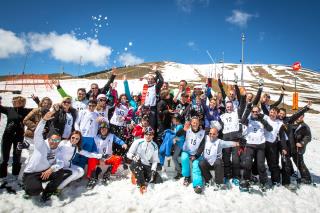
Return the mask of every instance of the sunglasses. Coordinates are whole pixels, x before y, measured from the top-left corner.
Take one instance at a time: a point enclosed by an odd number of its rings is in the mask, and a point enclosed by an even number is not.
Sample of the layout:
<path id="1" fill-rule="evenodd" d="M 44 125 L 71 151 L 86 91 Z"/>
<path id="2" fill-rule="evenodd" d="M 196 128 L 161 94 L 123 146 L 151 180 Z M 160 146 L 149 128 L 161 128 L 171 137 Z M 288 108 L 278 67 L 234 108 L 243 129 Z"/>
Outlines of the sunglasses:
<path id="1" fill-rule="evenodd" d="M 106 99 L 99 99 L 99 102 L 106 102 Z"/>
<path id="2" fill-rule="evenodd" d="M 50 139 L 52 142 L 57 143 L 61 142 L 61 139 Z"/>
<path id="3" fill-rule="evenodd" d="M 252 113 L 259 113 L 259 111 L 252 111 Z"/>
<path id="4" fill-rule="evenodd" d="M 99 89 L 97 87 L 93 87 L 90 89 L 94 90 L 95 89 Z"/>
<path id="5" fill-rule="evenodd" d="M 63 101 L 64 104 L 71 104 L 71 102 L 69 101 Z"/>
<path id="6" fill-rule="evenodd" d="M 80 140 L 80 138 L 78 137 L 71 137 L 72 140 Z"/>

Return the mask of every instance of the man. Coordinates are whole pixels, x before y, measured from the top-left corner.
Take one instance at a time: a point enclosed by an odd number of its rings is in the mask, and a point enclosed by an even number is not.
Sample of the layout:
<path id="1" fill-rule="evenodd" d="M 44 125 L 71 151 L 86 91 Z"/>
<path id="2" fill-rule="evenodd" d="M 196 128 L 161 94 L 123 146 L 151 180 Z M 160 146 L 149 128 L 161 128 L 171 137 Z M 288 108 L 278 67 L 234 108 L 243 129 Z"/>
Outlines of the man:
<path id="1" fill-rule="evenodd" d="M 150 113 L 149 117 L 150 121 L 150 124 L 153 129 L 157 129 L 157 103 L 159 102 L 160 98 L 159 96 L 162 85 L 164 81 L 162 76 L 160 72 L 156 70 L 157 68 L 158 67 L 154 66 L 153 65 L 152 70 L 154 70 L 156 75 L 155 77 L 152 75 L 148 75 L 147 79 L 148 83 L 148 88 L 145 99 L 144 105 L 143 107 L 145 111 L 149 111 Z"/>
<path id="2" fill-rule="evenodd" d="M 162 179 L 160 175 L 156 172 L 157 166 L 159 162 L 158 148 L 157 144 L 153 141 L 154 135 L 154 130 L 150 127 L 146 127 L 144 134 L 144 139 L 139 139 L 134 141 L 131 146 L 126 156 L 133 161 L 130 165 L 130 169 L 134 174 L 137 180 L 137 184 L 140 188 L 140 191 L 142 194 L 146 192 L 147 188 L 147 183 L 161 183 Z"/>
<path id="3" fill-rule="evenodd" d="M 33 154 L 24 171 L 23 184 L 24 182 L 24 188 L 27 196 L 38 196 L 42 191 L 41 200 L 45 201 L 49 200 L 51 195 L 55 192 L 57 188 L 64 179 L 64 172 L 62 169 L 64 165 L 63 159 L 58 159 L 56 155 L 57 149 L 59 144 L 61 140 L 61 136 L 57 133 L 53 133 L 47 140 L 44 140 L 42 135 L 45 125 L 47 121 L 52 119 L 54 112 L 47 112 L 44 116 L 40 122 L 37 127 L 34 134 L 34 150 Z M 49 182 L 45 189 L 42 188 L 42 182 Z"/>
<path id="4" fill-rule="evenodd" d="M 243 160 L 242 164 L 244 169 L 243 178 L 240 184 L 240 190 L 244 191 L 248 191 L 250 186 L 249 181 L 251 177 L 252 167 L 254 156 L 256 156 L 260 183 L 260 187 L 262 191 L 266 191 L 266 184 L 268 179 L 266 170 L 265 165 L 265 141 L 266 143 L 265 134 L 265 130 L 270 132 L 274 128 L 263 118 L 264 114 L 260 114 L 260 109 L 258 106 L 254 106 L 247 109 L 242 119 L 241 123 L 247 126 L 244 132 L 245 137 L 246 141 L 246 144 L 243 155 Z M 251 112 L 251 116 L 249 117 L 250 112 Z"/>
<path id="5" fill-rule="evenodd" d="M 293 160 L 299 171 L 301 176 L 301 183 L 306 184 L 311 184 L 312 182 L 310 173 L 307 167 L 304 162 L 304 157 L 303 157 L 306 150 L 306 147 L 309 142 L 311 142 L 312 137 L 310 128 L 304 121 L 304 115 L 303 113 L 296 121 L 292 127 L 290 136 L 289 137 L 291 148 L 292 156 Z"/>
<path id="6" fill-rule="evenodd" d="M 181 123 L 185 123 L 185 118 L 187 115 L 188 111 L 188 107 L 190 104 L 188 103 L 189 95 L 185 92 L 184 92 L 180 94 L 182 95 L 181 96 L 179 101 L 176 97 L 174 100 L 173 100 L 176 106 L 175 107 L 174 112 L 180 114 L 180 115 L 182 118 Z"/>
<path id="7" fill-rule="evenodd" d="M 202 192 L 202 184 L 203 186 L 201 174 L 199 167 L 199 162 L 201 155 L 197 155 L 197 152 L 200 147 L 205 145 L 205 130 L 201 129 L 199 117 L 191 117 L 191 128 L 189 123 L 186 123 L 185 127 L 181 130 L 176 133 L 176 136 L 180 137 L 181 136 L 185 136 L 185 140 L 182 151 L 181 156 L 182 171 L 182 175 L 184 179 L 183 185 L 187 186 L 191 183 L 190 164 L 190 160 L 192 161 L 192 165 L 193 187 L 195 192 L 199 194 Z"/>
<path id="8" fill-rule="evenodd" d="M 206 136 L 205 142 L 205 146 L 198 149 L 197 155 L 203 155 L 204 159 L 199 162 L 199 166 L 202 174 L 205 180 L 206 186 L 215 186 L 215 190 L 226 189 L 226 187 L 223 183 L 224 171 L 222 156 L 222 149 L 230 147 L 239 146 L 239 142 L 225 141 L 218 139 L 218 129 L 214 127 L 215 128 L 211 128 L 208 136 Z M 212 176 L 210 172 L 211 170 L 215 170 L 215 182 L 212 181 Z"/>
<path id="9" fill-rule="evenodd" d="M 243 109 L 243 104 L 237 109 L 234 108 L 234 103 L 228 100 L 225 105 L 226 107 L 226 112 L 220 116 L 218 123 L 220 124 L 223 136 L 222 135 L 222 140 L 229 141 L 235 141 L 239 142 L 242 138 L 242 130 L 239 120 L 241 116 L 241 112 Z M 228 186 L 229 181 L 232 177 L 232 183 L 237 186 L 239 185 L 240 173 L 240 162 L 239 147 L 234 147 L 230 148 L 223 149 L 224 172 L 226 180 L 225 181 Z M 231 163 L 230 157 L 232 157 L 232 161 Z M 218 128 L 220 126 L 217 124 Z"/>
<path id="10" fill-rule="evenodd" d="M 285 133 L 286 133 L 285 136 L 284 140 L 286 141 L 286 147 L 288 148 L 288 152 L 287 154 L 282 156 L 281 160 L 282 170 L 282 184 L 290 189 L 291 188 L 296 188 L 295 186 L 290 183 L 290 178 L 294 171 L 291 160 L 292 153 L 292 149 L 296 149 L 297 148 L 293 145 L 291 148 L 291 144 L 294 144 L 290 142 L 289 138 L 293 138 L 292 137 L 293 130 L 292 130 L 294 122 L 302 115 L 309 110 L 313 102 L 309 101 L 308 100 L 308 104 L 304 107 L 292 115 L 291 116 L 287 116 L 286 111 L 286 109 L 282 108 L 280 108 L 278 115 L 279 120 L 283 120 L 283 125 L 282 127 Z"/>
<path id="11" fill-rule="evenodd" d="M 78 111 L 78 112 L 83 110 L 87 108 L 88 100 L 86 97 L 86 92 L 85 88 L 79 88 L 77 91 L 77 97 L 72 99 L 72 107 Z M 71 97 L 71 96 L 67 94 L 61 86 L 59 80 L 52 80 L 52 83 L 56 86 L 59 93 L 63 98 L 67 97 Z"/>

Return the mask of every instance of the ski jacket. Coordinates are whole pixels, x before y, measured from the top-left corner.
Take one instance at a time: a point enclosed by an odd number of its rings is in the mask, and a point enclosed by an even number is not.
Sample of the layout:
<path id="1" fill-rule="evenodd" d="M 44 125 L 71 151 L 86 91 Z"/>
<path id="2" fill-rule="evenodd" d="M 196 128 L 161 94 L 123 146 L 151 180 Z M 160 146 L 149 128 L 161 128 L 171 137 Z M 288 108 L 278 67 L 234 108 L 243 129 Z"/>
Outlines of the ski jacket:
<path id="1" fill-rule="evenodd" d="M 111 133 L 110 133 L 105 137 L 107 138 L 103 138 L 101 135 L 97 135 L 94 139 L 96 146 L 98 151 L 97 151 L 98 153 L 103 155 L 107 154 L 108 155 L 112 155 L 113 152 L 112 151 L 113 143 L 115 143 L 121 146 L 126 143 L 123 143 L 125 142 L 113 134 Z"/>
<path id="2" fill-rule="evenodd" d="M 76 131 L 77 130 L 80 131 L 83 137 L 94 137 L 98 134 L 99 124 L 97 121 L 97 119 L 99 116 L 100 115 L 96 112 L 91 112 L 87 109 L 79 112 L 79 114 L 77 118 L 74 126 Z M 106 119 L 105 122 L 108 122 Z"/>

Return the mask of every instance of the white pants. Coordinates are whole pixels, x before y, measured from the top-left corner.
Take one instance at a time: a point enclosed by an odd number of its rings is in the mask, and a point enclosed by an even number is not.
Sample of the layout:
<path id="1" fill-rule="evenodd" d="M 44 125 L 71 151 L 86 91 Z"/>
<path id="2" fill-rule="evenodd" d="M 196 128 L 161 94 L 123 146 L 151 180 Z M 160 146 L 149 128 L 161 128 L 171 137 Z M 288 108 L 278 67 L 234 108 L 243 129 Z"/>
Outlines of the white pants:
<path id="1" fill-rule="evenodd" d="M 60 190 L 62 189 L 71 182 L 80 178 L 84 175 L 84 169 L 81 167 L 71 164 L 71 167 L 65 168 L 62 169 L 69 170 L 73 173 L 61 183 L 58 188 Z"/>

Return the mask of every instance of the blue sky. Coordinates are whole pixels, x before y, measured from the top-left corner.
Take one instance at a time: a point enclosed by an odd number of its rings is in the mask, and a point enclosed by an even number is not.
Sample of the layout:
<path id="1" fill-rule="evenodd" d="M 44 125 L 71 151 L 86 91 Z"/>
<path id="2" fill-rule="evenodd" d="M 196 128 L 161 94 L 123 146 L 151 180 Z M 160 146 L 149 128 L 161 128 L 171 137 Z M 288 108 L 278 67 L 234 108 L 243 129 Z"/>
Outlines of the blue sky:
<path id="1" fill-rule="evenodd" d="M 212 63 L 206 52 L 208 50 L 216 61 L 221 60 L 223 51 L 225 62 L 238 63 L 241 57 L 241 33 L 245 32 L 245 63 L 262 63 L 291 64 L 296 61 L 302 61 L 302 66 L 319 71 L 320 67 L 319 53 L 320 45 L 320 30 L 319 26 L 320 14 L 320 2 L 316 0 L 305 1 L 273 0 L 264 1 L 244 0 L 144 0 L 59 1 L 31 0 L 27 1 L 5 0 L 1 2 L 0 13 L 0 75 L 22 72 L 25 59 L 27 58 L 25 73 L 48 73 L 65 71 L 75 75 L 101 70 L 115 66 L 129 65 L 143 62 L 162 61 L 174 61 L 184 63 Z"/>

